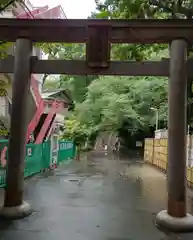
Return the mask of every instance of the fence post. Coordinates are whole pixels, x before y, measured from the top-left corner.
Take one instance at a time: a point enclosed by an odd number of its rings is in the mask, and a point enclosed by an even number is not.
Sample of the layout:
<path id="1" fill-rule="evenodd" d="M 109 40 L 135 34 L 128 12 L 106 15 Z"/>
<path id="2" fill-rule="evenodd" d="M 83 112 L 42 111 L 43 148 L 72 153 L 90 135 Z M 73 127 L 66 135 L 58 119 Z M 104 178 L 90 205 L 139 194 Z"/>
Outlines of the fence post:
<path id="1" fill-rule="evenodd" d="M 153 145 L 152 143 L 153 147 L 153 149 L 152 152 L 153 150 L 152 157 L 152 165 L 154 165 L 155 151 L 155 139 L 153 137 Z"/>

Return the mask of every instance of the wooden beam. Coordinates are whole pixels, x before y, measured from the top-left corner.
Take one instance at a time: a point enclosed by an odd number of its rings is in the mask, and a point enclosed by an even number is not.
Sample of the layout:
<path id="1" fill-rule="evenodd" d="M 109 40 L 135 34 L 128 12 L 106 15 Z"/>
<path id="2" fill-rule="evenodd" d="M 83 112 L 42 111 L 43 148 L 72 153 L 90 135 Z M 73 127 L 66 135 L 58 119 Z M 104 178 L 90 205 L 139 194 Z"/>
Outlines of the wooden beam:
<path id="1" fill-rule="evenodd" d="M 72 60 L 37 60 L 34 56 L 32 59 L 32 73 L 41 74 L 45 73 L 46 74 L 55 74 L 78 75 L 118 75 L 127 76 L 125 75 L 132 76 L 169 76 L 169 60 L 164 60 L 160 62 L 152 61 L 143 62 L 127 61 L 123 62 L 119 61 L 115 62 L 116 61 L 109 62 L 109 67 L 99 68 L 89 68 L 86 61 Z M 15 58 L 11 57 L 0 61 L 0 73 L 12 73 L 14 68 L 14 59 Z"/>
<path id="2" fill-rule="evenodd" d="M 105 67 L 109 67 L 110 56 L 110 52 L 111 48 L 110 44 L 108 40 L 109 31 L 108 27 L 104 26 L 99 29 L 99 28 L 92 27 L 88 27 L 88 39 L 86 45 L 86 60 L 88 67 L 97 68 Z M 94 48 L 94 52 L 93 50 Z"/>
<path id="3" fill-rule="evenodd" d="M 160 76 L 169 77 L 169 65 L 170 59 L 164 59 L 161 61 L 146 61 L 142 62 L 130 61 L 109 61 L 109 67 L 93 68 L 89 67 L 86 61 L 76 60 L 39 60 L 35 57 L 32 57 L 31 72 L 37 74 L 53 74 L 76 75 L 101 75 L 138 76 Z M 0 59 L 0 73 L 13 73 L 14 65 L 14 57 L 10 57 L 6 59 Z M 193 78 L 193 73 L 192 69 L 193 65 L 193 58 L 189 58 L 187 61 L 187 75 L 189 78 Z"/>
<path id="4" fill-rule="evenodd" d="M 71 61 L 57 60 L 38 60 L 34 65 L 32 69 L 33 73 L 42 73 L 46 72 L 48 74 L 55 74 L 78 75 L 118 75 L 127 76 L 125 75 L 132 76 L 169 76 L 169 66 L 168 61 L 160 62 L 142 62 L 144 63 L 138 62 L 119 62 L 121 61 L 114 62 L 110 62 L 108 68 L 104 67 L 104 68 L 89 68 L 86 61 L 77 61 L 69 60 Z"/>
<path id="5" fill-rule="evenodd" d="M 66 19 L 10 19 L 0 18 L 0 40 L 3 40 L 13 42 L 18 38 L 27 38 L 36 42 L 59 42 L 82 43 L 86 43 L 88 39 L 88 35 L 87 30 L 89 26 L 98 29 L 104 26 L 109 29 L 108 40 L 112 43 L 142 43 L 146 44 L 157 43 L 168 43 L 175 39 L 183 38 L 187 40 L 191 43 L 193 43 L 193 19 L 187 20 L 133 20 L 102 20 Z"/>

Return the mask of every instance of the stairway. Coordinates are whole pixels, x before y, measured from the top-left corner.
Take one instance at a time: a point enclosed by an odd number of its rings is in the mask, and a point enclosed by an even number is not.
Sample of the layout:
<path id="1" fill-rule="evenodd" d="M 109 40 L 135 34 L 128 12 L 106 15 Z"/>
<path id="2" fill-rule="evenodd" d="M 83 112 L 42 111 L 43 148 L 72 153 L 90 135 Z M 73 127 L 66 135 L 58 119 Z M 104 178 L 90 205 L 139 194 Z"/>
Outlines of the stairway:
<path id="1" fill-rule="evenodd" d="M 40 143 L 47 138 L 49 133 L 50 133 L 50 129 L 52 128 L 56 115 L 56 114 L 58 111 L 62 106 L 63 105 L 58 104 L 57 101 L 54 101 L 52 104 L 52 108 L 51 106 L 49 113 L 47 114 L 43 114 L 45 115 L 44 117 L 44 121 L 42 122 L 42 126 L 38 134 L 35 139 L 35 143 L 38 144 Z"/>

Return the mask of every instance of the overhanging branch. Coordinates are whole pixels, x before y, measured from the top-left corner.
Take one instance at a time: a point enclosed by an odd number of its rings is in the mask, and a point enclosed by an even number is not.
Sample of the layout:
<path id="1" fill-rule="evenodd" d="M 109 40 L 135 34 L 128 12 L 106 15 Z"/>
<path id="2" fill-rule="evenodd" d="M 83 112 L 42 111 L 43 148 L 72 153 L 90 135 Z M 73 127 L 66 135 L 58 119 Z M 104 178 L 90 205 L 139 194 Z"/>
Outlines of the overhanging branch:
<path id="1" fill-rule="evenodd" d="M 174 7 L 170 8 L 167 4 L 168 3 L 164 0 L 165 1 L 155 0 L 149 0 L 149 3 L 154 6 L 162 9 L 166 12 L 176 15 L 177 14 L 182 14 L 186 16 L 188 18 L 192 18 L 193 14 L 193 7 L 189 8 L 183 7 L 182 5 L 182 1 L 177 1 L 179 2 L 175 1 L 174 3 Z"/>

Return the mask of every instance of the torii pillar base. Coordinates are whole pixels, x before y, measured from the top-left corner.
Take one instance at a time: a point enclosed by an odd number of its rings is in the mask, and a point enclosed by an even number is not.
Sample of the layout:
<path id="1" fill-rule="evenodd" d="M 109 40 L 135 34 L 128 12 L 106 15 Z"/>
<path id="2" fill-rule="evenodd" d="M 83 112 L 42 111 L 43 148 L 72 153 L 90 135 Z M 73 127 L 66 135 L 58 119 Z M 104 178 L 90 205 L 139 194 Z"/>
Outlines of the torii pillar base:
<path id="1" fill-rule="evenodd" d="M 167 210 L 162 210 L 164 211 L 159 212 L 156 217 L 156 223 L 157 227 L 164 231 L 165 230 L 171 232 L 182 233 L 189 232 L 193 232 L 193 216 L 187 213 L 185 217 L 180 217 L 182 218 L 176 217 L 172 217 L 172 216 L 168 214 Z"/>
<path id="2" fill-rule="evenodd" d="M 21 205 L 13 207 L 12 205 L 12 207 L 8 207 L 4 206 L 0 211 L 0 217 L 13 220 L 20 219 L 28 216 L 32 213 L 32 209 L 30 204 L 26 202 L 23 202 Z"/>

